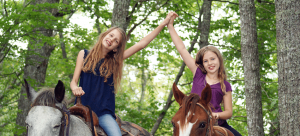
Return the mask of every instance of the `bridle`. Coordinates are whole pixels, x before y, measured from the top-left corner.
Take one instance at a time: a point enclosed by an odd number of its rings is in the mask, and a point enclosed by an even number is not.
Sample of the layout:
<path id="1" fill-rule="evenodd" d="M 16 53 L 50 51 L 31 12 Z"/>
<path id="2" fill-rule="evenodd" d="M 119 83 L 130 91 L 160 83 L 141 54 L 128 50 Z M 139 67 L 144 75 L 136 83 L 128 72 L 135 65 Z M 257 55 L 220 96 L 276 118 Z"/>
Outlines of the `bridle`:
<path id="1" fill-rule="evenodd" d="M 204 136 L 207 136 L 209 133 L 210 135 L 212 134 L 208 132 L 211 130 L 212 130 L 212 129 L 209 124 L 212 122 L 212 118 L 211 113 L 210 111 L 205 109 L 205 108 L 202 104 L 198 103 L 195 104 L 199 106 L 206 112 L 206 113 L 208 116 L 208 122 L 207 120 L 208 124 L 207 122 L 208 126 L 208 127 L 206 131 L 206 135 Z M 179 109 L 182 107 L 181 105 Z"/>
<path id="2" fill-rule="evenodd" d="M 61 108 L 57 106 L 53 107 L 54 108 L 58 109 L 62 114 L 60 129 L 59 136 L 64 136 L 65 126 L 66 128 L 66 136 L 69 136 L 70 118 L 70 113 L 68 109 L 63 105 L 62 108 Z M 26 136 L 28 136 L 28 130 L 27 128 Z M 53 106 L 48 106 L 51 107 Z"/>

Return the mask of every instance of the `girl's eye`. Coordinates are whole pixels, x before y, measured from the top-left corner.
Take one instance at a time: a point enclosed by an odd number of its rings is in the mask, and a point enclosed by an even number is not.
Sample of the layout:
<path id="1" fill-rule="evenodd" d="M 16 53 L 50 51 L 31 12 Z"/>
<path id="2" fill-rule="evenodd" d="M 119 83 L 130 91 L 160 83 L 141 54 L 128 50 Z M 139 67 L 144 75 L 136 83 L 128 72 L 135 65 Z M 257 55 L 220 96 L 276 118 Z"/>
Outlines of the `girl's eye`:
<path id="1" fill-rule="evenodd" d="M 214 60 L 214 58 L 211 59 Z"/>
<path id="2" fill-rule="evenodd" d="M 204 63 L 206 62 L 208 61 L 204 61 Z"/>
<path id="3" fill-rule="evenodd" d="M 119 43 L 116 39 L 116 43 L 118 44 Z"/>
<path id="4" fill-rule="evenodd" d="M 112 37 L 112 34 L 109 35 Z"/>

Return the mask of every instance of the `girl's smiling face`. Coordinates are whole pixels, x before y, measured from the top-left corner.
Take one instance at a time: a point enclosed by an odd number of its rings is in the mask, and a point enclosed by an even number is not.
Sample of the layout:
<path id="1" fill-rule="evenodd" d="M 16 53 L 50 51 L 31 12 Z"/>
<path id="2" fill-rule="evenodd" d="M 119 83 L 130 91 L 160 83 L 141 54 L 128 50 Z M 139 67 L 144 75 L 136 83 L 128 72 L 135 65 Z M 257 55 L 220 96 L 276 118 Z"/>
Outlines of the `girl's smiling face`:
<path id="1" fill-rule="evenodd" d="M 220 65 L 220 63 L 219 59 L 217 55 L 211 51 L 207 51 L 204 53 L 203 60 L 203 65 L 208 74 L 213 74 L 218 73 Z"/>
<path id="2" fill-rule="evenodd" d="M 102 44 L 103 46 L 102 47 L 105 51 L 106 49 L 108 53 L 109 52 L 117 48 L 119 45 L 121 41 L 122 37 L 121 38 L 121 33 L 116 29 L 113 30 L 106 35 L 103 39 Z"/>

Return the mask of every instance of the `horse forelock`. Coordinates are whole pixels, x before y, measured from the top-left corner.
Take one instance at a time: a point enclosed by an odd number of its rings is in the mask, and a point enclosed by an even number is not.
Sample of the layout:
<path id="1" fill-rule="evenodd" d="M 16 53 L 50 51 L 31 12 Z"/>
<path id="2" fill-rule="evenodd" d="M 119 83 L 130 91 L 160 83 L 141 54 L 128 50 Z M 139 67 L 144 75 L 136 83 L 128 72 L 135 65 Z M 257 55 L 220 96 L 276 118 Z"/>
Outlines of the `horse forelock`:
<path id="1" fill-rule="evenodd" d="M 32 107 L 35 106 L 48 106 L 55 107 L 57 102 L 54 94 L 54 89 L 52 88 L 44 88 L 40 91 L 39 92 L 36 98 L 31 105 Z M 62 103 L 65 105 L 65 102 Z"/>
<path id="2" fill-rule="evenodd" d="M 195 111 L 196 104 L 198 103 L 200 99 L 199 95 L 195 94 L 194 95 L 193 93 L 188 96 L 186 96 L 184 97 L 182 105 L 181 105 L 184 112 L 184 115 L 180 117 L 179 122 L 180 120 L 180 126 L 182 130 L 185 128 L 188 123 L 189 122 L 190 122 L 193 116 L 194 111 Z M 189 112 L 190 111 L 191 114 L 188 114 Z"/>

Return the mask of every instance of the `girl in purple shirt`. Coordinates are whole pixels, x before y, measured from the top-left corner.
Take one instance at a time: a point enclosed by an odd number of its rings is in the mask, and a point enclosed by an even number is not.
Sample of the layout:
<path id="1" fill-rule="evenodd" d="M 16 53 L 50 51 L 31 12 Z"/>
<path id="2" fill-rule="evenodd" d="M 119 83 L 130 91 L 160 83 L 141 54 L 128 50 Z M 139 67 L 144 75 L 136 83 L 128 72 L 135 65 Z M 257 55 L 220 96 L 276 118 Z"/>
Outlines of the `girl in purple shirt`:
<path id="1" fill-rule="evenodd" d="M 191 93 L 196 93 L 201 96 L 201 92 L 207 83 L 211 86 L 212 91 L 212 95 L 211 104 L 213 105 L 212 109 L 213 113 L 212 114 L 215 118 L 219 120 L 218 123 L 219 125 L 228 129 L 236 136 L 242 135 L 226 123 L 226 119 L 231 118 L 232 114 L 232 91 L 230 83 L 226 81 L 226 77 L 225 69 L 222 56 L 220 52 L 216 47 L 212 46 L 205 46 L 199 50 L 196 56 L 196 60 L 192 57 L 186 49 L 184 43 L 178 35 L 173 26 L 174 19 L 176 18 L 176 15 L 173 15 L 168 25 L 167 26 L 169 30 L 172 40 L 180 54 L 183 60 L 187 66 L 192 72 L 194 76 L 193 80 L 193 84 Z M 223 100 L 224 106 L 224 110 L 223 112 L 220 105 Z"/>

